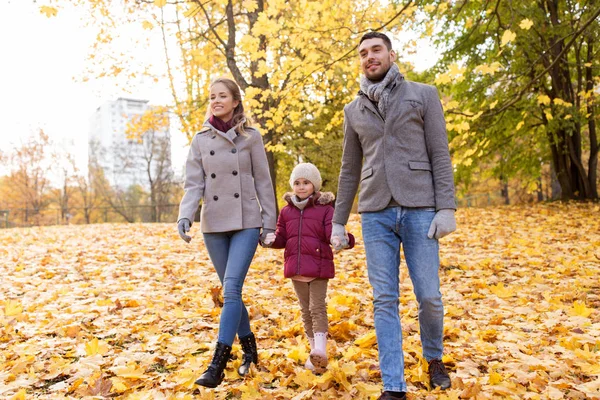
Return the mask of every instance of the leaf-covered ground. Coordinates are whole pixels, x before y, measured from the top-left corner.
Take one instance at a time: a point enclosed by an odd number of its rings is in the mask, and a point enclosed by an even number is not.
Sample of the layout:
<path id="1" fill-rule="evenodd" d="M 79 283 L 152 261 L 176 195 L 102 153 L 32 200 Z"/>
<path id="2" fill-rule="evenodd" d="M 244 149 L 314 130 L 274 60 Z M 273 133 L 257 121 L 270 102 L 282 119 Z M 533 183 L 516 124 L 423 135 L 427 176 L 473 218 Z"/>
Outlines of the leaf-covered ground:
<path id="1" fill-rule="evenodd" d="M 329 343 L 330 365 L 327 372 L 319 377 L 303 369 L 308 344 L 303 335 L 299 311 L 290 282 L 282 278 L 282 250 L 258 249 L 243 291 L 260 347 L 260 364 L 246 380 L 237 376 L 240 348 L 233 346 L 238 358 L 230 362 L 225 382 L 215 390 L 200 389 L 192 383 L 208 363 L 218 324 L 218 282 L 198 233 L 190 245 L 178 239 L 175 224 L 123 224 L 0 230 L 0 399 L 112 397 L 131 399 L 376 399 L 381 388 L 373 326 L 371 292 L 366 275 L 364 250 L 361 245 L 338 256 L 338 269 L 329 291 L 330 338 Z M 596 204 L 549 204 L 529 207 L 503 207 L 491 209 L 460 209 L 457 214 L 459 230 L 442 241 L 442 290 L 445 301 L 445 360 L 450 368 L 454 388 L 442 393 L 428 391 L 426 373 L 420 349 L 416 303 L 405 266 L 401 273 L 402 290 L 401 305 L 409 399 L 509 398 L 520 399 L 600 399 L 600 207 Z M 349 229 L 360 238 L 359 218 L 355 215 Z"/>

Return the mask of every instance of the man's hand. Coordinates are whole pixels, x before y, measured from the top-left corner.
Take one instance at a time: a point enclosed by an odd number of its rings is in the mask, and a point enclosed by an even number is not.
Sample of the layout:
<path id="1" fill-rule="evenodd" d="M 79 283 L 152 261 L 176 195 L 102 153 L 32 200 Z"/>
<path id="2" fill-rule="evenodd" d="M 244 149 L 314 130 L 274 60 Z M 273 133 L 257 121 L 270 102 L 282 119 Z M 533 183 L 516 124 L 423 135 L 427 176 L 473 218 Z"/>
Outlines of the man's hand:
<path id="1" fill-rule="evenodd" d="M 439 239 L 455 231 L 456 229 L 455 210 L 451 209 L 442 209 L 437 211 L 432 221 L 427 235 L 430 239 L 435 237 L 435 239 Z"/>
<path id="2" fill-rule="evenodd" d="M 338 252 L 348 247 L 349 245 L 349 240 L 348 235 L 345 229 L 345 225 L 334 223 L 332 225 L 331 243 L 335 252 Z"/>
<path id="3" fill-rule="evenodd" d="M 186 234 L 186 233 L 190 231 L 191 223 L 187 218 L 182 218 L 178 223 L 178 229 L 179 235 L 184 241 L 188 243 L 191 241 L 192 237 Z"/>
<path id="4" fill-rule="evenodd" d="M 263 246 L 268 247 L 275 241 L 275 235 L 274 230 L 266 228 L 263 228 L 261 233 L 260 236 L 260 241 Z"/>

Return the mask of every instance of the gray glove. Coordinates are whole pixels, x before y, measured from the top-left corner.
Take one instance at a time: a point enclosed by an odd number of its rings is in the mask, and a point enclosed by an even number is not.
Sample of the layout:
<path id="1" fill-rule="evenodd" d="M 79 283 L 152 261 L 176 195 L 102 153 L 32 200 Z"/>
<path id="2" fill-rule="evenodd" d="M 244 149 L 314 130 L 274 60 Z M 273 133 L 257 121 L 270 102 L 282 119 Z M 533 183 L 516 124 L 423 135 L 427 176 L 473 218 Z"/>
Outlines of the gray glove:
<path id="1" fill-rule="evenodd" d="M 455 210 L 451 209 L 442 209 L 437 211 L 432 221 L 427 235 L 430 239 L 435 237 L 435 239 L 439 239 L 455 231 L 456 229 Z"/>
<path id="2" fill-rule="evenodd" d="M 349 246 L 349 238 L 344 225 L 336 223 L 332 223 L 332 232 L 330 242 L 336 252 L 341 251 Z"/>
<path id="3" fill-rule="evenodd" d="M 272 234 L 274 237 L 274 234 L 275 230 L 267 228 L 263 228 L 261 232 L 259 240 L 262 245 L 268 247 L 273 243 L 274 239 L 273 240 L 269 240 L 267 239 L 267 235 Z M 269 235 L 269 239 L 273 238 Z"/>
<path id="4" fill-rule="evenodd" d="M 179 235 L 182 239 L 188 243 L 191 241 L 192 237 L 186 234 L 186 233 L 190 231 L 191 225 L 191 221 L 186 218 L 182 218 L 178 223 L 178 229 Z"/>

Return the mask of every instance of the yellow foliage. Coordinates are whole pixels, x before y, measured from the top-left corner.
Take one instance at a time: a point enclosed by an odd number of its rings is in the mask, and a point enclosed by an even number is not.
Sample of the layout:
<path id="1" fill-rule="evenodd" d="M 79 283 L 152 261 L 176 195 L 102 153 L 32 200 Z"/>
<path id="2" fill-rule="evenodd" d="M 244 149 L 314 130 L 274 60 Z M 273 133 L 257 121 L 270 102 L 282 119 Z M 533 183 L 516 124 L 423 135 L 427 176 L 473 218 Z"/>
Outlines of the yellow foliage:
<path id="1" fill-rule="evenodd" d="M 525 18 L 527 19 L 524 19 L 520 22 L 519 27 L 524 30 L 528 30 L 533 26 L 533 22 L 529 19 Z"/>
<path id="2" fill-rule="evenodd" d="M 101 224 L 0 230 L 0 246 L 5 268 L 0 293 L 23 293 L 22 298 L 0 300 L 0 343 L 7 357 L 0 358 L 0 398 L 74 398 L 217 399 L 232 398 L 287 399 L 371 399 L 379 396 L 381 385 L 373 320 L 372 295 L 366 270 L 359 215 L 352 214 L 347 230 L 357 234 L 357 247 L 336 255 L 336 277 L 329 282 L 328 309 L 338 313 L 330 318 L 329 365 L 326 372 L 318 376 L 304 368 L 308 353 L 293 286 L 279 274 L 284 253 L 259 247 L 244 285 L 244 299 L 258 343 L 260 362 L 251 375 L 241 379 L 237 374 L 242 352 L 236 341 L 223 384 L 213 391 L 193 384 L 210 361 L 221 309 L 214 306 L 210 289 L 220 285 L 201 239 L 188 244 L 179 240 L 173 224 Z M 544 392 L 552 385 L 580 399 L 597 397 L 600 356 L 600 320 L 595 293 L 600 273 L 600 208 L 594 203 L 554 203 L 525 206 L 506 206 L 495 208 L 461 208 L 456 212 L 458 231 L 440 240 L 440 280 L 447 314 L 444 318 L 445 353 L 443 359 L 449 369 L 453 386 L 447 392 L 430 392 L 420 341 L 416 301 L 404 261 L 400 270 L 400 299 L 407 380 L 413 399 L 454 398 L 549 398 Z M 47 253 L 60 262 L 43 260 Z M 190 233 L 199 238 L 196 224 Z"/>
<path id="3" fill-rule="evenodd" d="M 501 40 L 501 46 L 505 46 L 508 43 L 514 41 L 515 37 L 516 39 L 516 34 L 513 32 L 509 30 L 506 30 L 503 34 Z"/>
<path id="4" fill-rule="evenodd" d="M 41 6 L 39 9 L 42 14 L 43 14 L 48 18 L 57 16 L 58 11 L 55 7 L 47 6 Z"/>

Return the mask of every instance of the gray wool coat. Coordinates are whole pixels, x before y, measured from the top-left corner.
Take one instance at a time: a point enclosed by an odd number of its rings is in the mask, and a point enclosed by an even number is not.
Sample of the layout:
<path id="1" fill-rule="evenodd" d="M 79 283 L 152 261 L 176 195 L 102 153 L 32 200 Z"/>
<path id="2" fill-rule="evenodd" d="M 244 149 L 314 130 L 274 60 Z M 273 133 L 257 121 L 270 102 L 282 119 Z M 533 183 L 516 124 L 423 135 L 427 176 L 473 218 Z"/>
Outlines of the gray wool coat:
<path id="1" fill-rule="evenodd" d="M 203 233 L 225 232 L 250 228 L 261 228 L 276 229 L 276 203 L 266 155 L 261 135 L 257 129 L 251 128 L 246 129 L 249 136 L 237 135 L 233 128 L 224 134 L 205 121 L 203 129 L 193 137 L 186 164 L 184 195 L 180 204 L 178 221 L 184 218 L 192 221 L 202 199 L 201 218 L 201 229 Z"/>
<path id="2" fill-rule="evenodd" d="M 443 112 L 437 89 L 432 86 L 405 80 L 400 74 L 391 92 L 385 121 L 381 116 L 376 107 L 363 92 L 344 108 L 344 137 L 342 163 L 333 222 L 343 224 L 347 222 L 356 193 L 360 185 L 358 212 L 379 211 L 387 207 L 393 198 L 398 205 L 406 207 L 434 207 L 438 209 L 456 209 L 453 173 Z"/>

